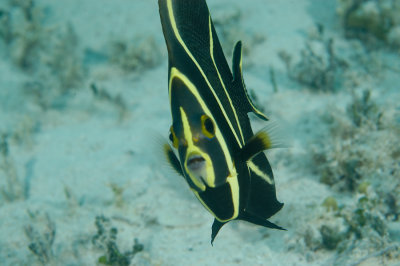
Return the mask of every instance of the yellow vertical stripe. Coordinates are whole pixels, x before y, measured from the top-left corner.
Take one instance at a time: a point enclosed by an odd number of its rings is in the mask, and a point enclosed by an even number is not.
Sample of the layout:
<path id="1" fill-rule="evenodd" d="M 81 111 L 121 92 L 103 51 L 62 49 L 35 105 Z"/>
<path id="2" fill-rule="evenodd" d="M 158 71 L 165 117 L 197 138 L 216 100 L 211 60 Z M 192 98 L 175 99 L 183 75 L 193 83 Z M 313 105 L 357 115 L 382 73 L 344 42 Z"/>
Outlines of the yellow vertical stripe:
<path id="1" fill-rule="evenodd" d="M 209 116 L 214 122 L 215 119 L 202 98 L 196 89 L 195 85 L 182 73 L 176 68 L 172 66 L 171 70 L 169 84 L 169 96 L 171 99 L 172 82 L 174 78 L 180 79 L 194 96 L 203 110 L 205 114 Z M 215 126 L 215 135 L 219 143 L 224 154 L 225 158 L 231 176 L 235 171 L 233 163 L 233 159 L 230 153 L 226 142 L 217 124 Z"/>
<path id="2" fill-rule="evenodd" d="M 221 84 L 228 99 L 233 112 L 236 120 L 237 127 L 238 127 L 241 138 L 242 144 L 244 145 L 245 143 L 244 138 L 239 121 L 236 111 L 234 107 L 231 99 L 227 91 L 224 83 L 222 79 L 218 68 L 215 62 L 214 55 L 214 46 L 212 34 L 212 29 L 211 16 L 209 16 L 209 30 L 210 50 L 210 55 L 215 68 L 219 78 Z"/>
<path id="3" fill-rule="evenodd" d="M 177 27 L 173 12 L 172 4 L 172 0 L 167 0 L 167 5 L 168 13 L 172 28 L 176 38 L 183 48 L 188 55 L 195 64 L 212 92 L 220 108 L 223 113 L 225 118 L 229 125 L 234 135 L 239 146 L 240 147 L 242 147 L 242 143 L 237 135 L 236 131 L 235 131 L 231 122 L 229 119 L 223 106 L 211 85 L 209 81 L 204 72 L 192 54 L 187 47 L 180 35 Z"/>

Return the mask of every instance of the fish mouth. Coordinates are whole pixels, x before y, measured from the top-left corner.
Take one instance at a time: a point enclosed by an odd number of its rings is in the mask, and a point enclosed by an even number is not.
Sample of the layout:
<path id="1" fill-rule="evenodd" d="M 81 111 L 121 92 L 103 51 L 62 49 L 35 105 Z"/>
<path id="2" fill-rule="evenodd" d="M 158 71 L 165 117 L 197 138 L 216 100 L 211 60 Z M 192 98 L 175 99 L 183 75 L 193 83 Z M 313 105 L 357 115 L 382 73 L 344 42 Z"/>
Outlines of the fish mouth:
<path id="1" fill-rule="evenodd" d="M 185 168 L 187 172 L 188 176 L 192 180 L 196 187 L 203 191 L 208 187 L 212 185 L 210 179 L 209 167 L 210 167 L 208 159 L 207 161 L 207 156 L 204 156 L 200 153 L 195 151 L 188 154 L 187 158 L 185 162 Z"/>
<path id="2" fill-rule="evenodd" d="M 197 173 L 201 172 L 205 167 L 206 163 L 205 159 L 202 156 L 198 155 L 193 155 L 189 157 L 187 161 L 187 165 L 190 171 Z"/>

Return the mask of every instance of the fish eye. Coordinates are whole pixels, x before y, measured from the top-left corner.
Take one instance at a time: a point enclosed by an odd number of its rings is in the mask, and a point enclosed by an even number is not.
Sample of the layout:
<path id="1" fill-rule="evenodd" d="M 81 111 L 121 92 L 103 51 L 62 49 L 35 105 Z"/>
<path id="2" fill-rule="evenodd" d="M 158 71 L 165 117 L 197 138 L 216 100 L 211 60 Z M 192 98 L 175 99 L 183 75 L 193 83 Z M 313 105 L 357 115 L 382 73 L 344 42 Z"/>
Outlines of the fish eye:
<path id="1" fill-rule="evenodd" d="M 204 114 L 204 115 L 201 116 L 201 121 L 202 131 L 205 136 L 211 139 L 212 138 L 215 136 L 215 129 L 214 124 L 210 117 Z"/>
<path id="2" fill-rule="evenodd" d="M 179 145 L 179 142 L 177 137 L 176 136 L 172 126 L 171 125 L 170 130 L 169 138 L 172 143 L 173 147 L 177 149 Z"/>

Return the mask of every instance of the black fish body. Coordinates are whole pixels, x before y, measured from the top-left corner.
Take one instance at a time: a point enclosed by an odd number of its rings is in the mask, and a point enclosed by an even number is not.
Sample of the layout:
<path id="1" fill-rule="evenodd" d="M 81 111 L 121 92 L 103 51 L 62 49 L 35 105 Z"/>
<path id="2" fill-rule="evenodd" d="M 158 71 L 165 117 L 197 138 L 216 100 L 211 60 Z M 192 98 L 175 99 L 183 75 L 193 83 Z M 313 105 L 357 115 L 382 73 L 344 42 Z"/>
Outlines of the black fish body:
<path id="1" fill-rule="evenodd" d="M 203 205 L 215 218 L 212 228 L 212 242 L 222 226 L 231 220 L 240 219 L 270 228 L 283 229 L 266 220 L 282 208 L 283 204 L 277 201 L 273 174 L 269 163 L 263 151 L 272 147 L 271 139 L 267 132 L 262 131 L 254 135 L 248 116 L 248 112 L 253 112 L 262 119 L 269 120 L 253 104 L 247 94 L 242 75 L 242 47 L 241 42 L 236 43 L 233 54 L 232 73 L 225 58 L 209 13 L 205 0 L 159 0 L 161 22 L 168 51 L 168 88 L 172 119 L 172 125 L 170 129 L 170 139 L 173 146 L 166 144 L 164 148 L 167 158 L 176 171 L 184 177 L 192 191 Z"/>

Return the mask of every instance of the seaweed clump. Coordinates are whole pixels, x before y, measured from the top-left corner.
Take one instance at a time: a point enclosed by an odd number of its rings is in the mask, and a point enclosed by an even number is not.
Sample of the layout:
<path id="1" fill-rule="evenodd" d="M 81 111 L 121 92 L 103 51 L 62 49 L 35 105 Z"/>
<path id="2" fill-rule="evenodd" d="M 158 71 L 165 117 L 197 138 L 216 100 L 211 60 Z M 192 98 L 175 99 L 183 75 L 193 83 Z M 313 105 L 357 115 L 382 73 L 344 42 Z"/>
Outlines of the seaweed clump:
<path id="1" fill-rule="evenodd" d="M 382 117 L 383 113 L 378 107 L 371 99 L 371 90 L 365 90 L 360 97 L 353 94 L 353 101 L 348 105 L 347 110 L 348 116 L 355 126 L 359 128 L 365 125 L 370 125 L 368 126 L 377 129 L 382 129 Z"/>
<path id="2" fill-rule="evenodd" d="M 5 24 L 2 24 L 0 36 L 6 45 L 10 53 L 11 58 L 16 65 L 22 69 L 27 70 L 31 69 L 35 65 L 36 59 L 41 48 L 41 38 L 45 32 L 42 26 L 43 14 L 43 10 L 35 6 L 34 0 L 21 1 L 17 0 L 13 0 L 9 2 L 10 8 L 2 11 L 1 21 Z"/>
<path id="3" fill-rule="evenodd" d="M 299 61 L 293 64 L 292 60 L 292 56 L 284 51 L 280 51 L 278 55 L 285 65 L 287 72 L 289 78 L 305 86 L 314 91 L 335 92 L 341 87 L 346 68 L 348 67 L 348 63 L 343 59 L 342 59 L 335 53 L 334 42 L 332 38 L 325 40 L 323 37 L 323 30 L 322 26 L 319 26 L 318 36 L 309 39 L 306 43 L 305 47 L 301 52 Z"/>
<path id="4" fill-rule="evenodd" d="M 396 48 L 400 48 L 400 0 L 382 0 L 378 1 L 372 0 L 340 0 L 338 3 L 338 9 L 337 11 L 342 20 L 343 25 L 346 37 L 351 38 L 357 38 L 369 44 L 375 43 L 377 41 L 381 41 L 390 45 Z"/>
<path id="5" fill-rule="evenodd" d="M 328 197 L 322 204 L 325 210 L 316 222 L 319 226 L 317 230 L 308 229 L 304 234 L 304 243 L 312 250 L 320 249 L 335 250 L 336 254 L 334 264 L 348 264 L 350 261 L 342 261 L 352 256 L 346 256 L 342 254 L 364 254 L 366 250 L 375 251 L 378 257 L 384 255 L 388 259 L 393 259 L 399 247 L 392 248 L 398 233 L 390 230 L 389 224 L 399 220 L 400 184 L 399 176 L 400 172 L 400 165 L 398 161 L 400 157 L 400 147 L 397 143 L 400 132 L 400 126 L 390 106 L 386 106 L 385 113 L 373 99 L 370 90 L 365 90 L 360 93 L 354 92 L 351 101 L 345 110 L 330 110 L 324 118 L 330 126 L 330 131 L 320 144 L 312 149 L 315 171 L 321 182 L 331 187 L 338 193 L 346 192 L 347 201 L 339 205 L 334 197 Z"/>
<path id="6" fill-rule="evenodd" d="M 325 118 L 331 125 L 331 136 L 325 138 L 333 140 L 320 143 L 320 147 L 314 147 L 313 155 L 317 171 L 321 178 L 321 182 L 334 187 L 339 191 L 355 191 L 362 182 L 371 179 L 377 179 L 377 174 L 380 175 L 379 171 L 382 167 L 387 165 L 389 170 L 397 167 L 394 158 L 390 156 L 379 158 L 375 157 L 379 154 L 386 154 L 386 150 L 393 150 L 396 154 L 395 136 L 399 130 L 396 126 L 392 126 L 392 120 L 388 121 L 384 121 L 383 113 L 371 98 L 371 92 L 365 89 L 360 96 L 354 92 L 351 103 L 347 106 L 346 113 L 342 113 L 337 110 L 331 110 L 331 113 L 336 115 L 329 114 Z M 372 148 L 373 152 L 368 150 Z"/>
<path id="7" fill-rule="evenodd" d="M 128 115 L 129 111 L 128 106 L 121 95 L 121 94 L 114 95 L 110 94 L 107 90 L 103 88 L 99 88 L 95 83 L 91 83 L 93 84 L 90 84 L 90 88 L 95 99 L 98 101 L 102 102 L 107 103 L 115 109 L 118 113 L 119 121 L 121 121 Z"/>
<path id="8" fill-rule="evenodd" d="M 66 96 L 73 90 L 78 88 L 83 80 L 85 72 L 83 68 L 81 56 L 77 50 L 78 44 L 78 40 L 73 28 L 71 25 L 54 26 L 50 27 L 45 25 L 45 14 L 44 9 L 36 5 L 34 0 L 20 1 L 22 0 L 11 0 L 9 4 L 8 8 L 1 11 L 0 18 L 3 23 L 0 27 L 0 38 L 12 62 L 23 72 L 29 76 L 28 80 L 23 87 L 25 93 L 34 99 L 39 106 L 43 109 L 63 107 L 66 103 Z"/>
<path id="9" fill-rule="evenodd" d="M 333 265 L 353 265 L 355 257 L 363 260 L 372 257 L 381 257 L 389 261 L 396 260 L 396 250 L 400 247 L 393 243 L 389 233 L 385 218 L 380 209 L 382 202 L 370 187 L 367 193 L 359 193 L 350 203 L 338 205 L 335 198 L 331 196 L 324 200 L 323 204 L 319 207 L 322 214 L 314 218 L 311 225 L 307 226 L 301 234 L 301 240 L 305 247 L 313 252 L 320 250 L 326 250 L 335 252 L 328 264 Z M 332 208 L 328 208 L 332 204 L 338 207 Z M 314 258 L 309 256 L 309 261 Z"/>
<path id="10" fill-rule="evenodd" d="M 1 182 L 0 193 L 5 202 L 11 202 L 19 200 L 25 200 L 28 196 L 29 190 L 28 192 L 29 187 L 27 183 L 20 179 L 18 175 L 16 166 L 13 159 L 10 154 L 9 147 L 9 136 L 6 134 L 2 134 L 0 137 L 0 180 L 4 180 L 5 183 Z"/>
<path id="11" fill-rule="evenodd" d="M 132 258 L 139 252 L 143 251 L 144 247 L 143 244 L 139 243 L 138 239 L 134 238 L 134 243 L 131 250 L 122 253 L 119 248 L 117 244 L 117 238 L 118 230 L 116 227 L 112 227 L 110 219 L 103 216 L 97 216 L 95 222 L 97 233 L 93 236 L 92 241 L 93 245 L 98 249 L 105 253 L 105 254 L 99 257 L 98 263 L 105 265 L 122 266 L 126 266 L 130 265 Z"/>
<path id="12" fill-rule="evenodd" d="M 253 47 L 265 41 L 266 37 L 258 33 L 251 34 L 238 25 L 241 25 L 242 13 L 240 9 L 234 6 L 229 7 L 225 6 L 222 8 L 216 9 L 213 13 L 213 23 L 218 34 L 218 37 L 222 46 L 224 52 L 227 57 L 231 57 L 231 52 L 234 46 L 239 39 L 244 43 L 243 48 L 243 54 L 248 55 L 250 51 L 249 47 Z M 248 64 L 248 59 L 244 63 Z"/>
<path id="13" fill-rule="evenodd" d="M 137 36 L 132 40 L 118 40 L 111 42 L 110 47 L 109 58 L 110 62 L 117 65 L 122 69 L 127 72 L 138 71 L 142 71 L 156 66 L 160 62 L 161 56 L 160 48 L 158 47 L 156 42 L 152 36 Z"/>
<path id="14" fill-rule="evenodd" d="M 35 256 L 42 265 L 47 265 L 55 262 L 54 259 L 54 255 L 52 247 L 55 239 L 56 233 L 56 227 L 54 222 L 50 218 L 48 214 L 44 215 L 38 215 L 37 213 L 33 213 L 29 213 L 31 219 L 35 221 L 36 225 L 29 224 L 25 228 L 25 233 L 29 241 L 28 248 Z"/>
<path id="15" fill-rule="evenodd" d="M 78 39 L 72 25 L 67 25 L 58 28 L 52 32 L 45 47 L 40 52 L 38 60 L 42 67 L 32 70 L 34 74 L 32 79 L 25 83 L 23 88 L 26 94 L 32 97 L 39 106 L 44 110 L 51 108 L 62 108 L 66 105 L 69 98 L 81 86 L 85 76 L 85 71 L 82 64 L 82 59 L 77 49 L 78 43 Z"/>

